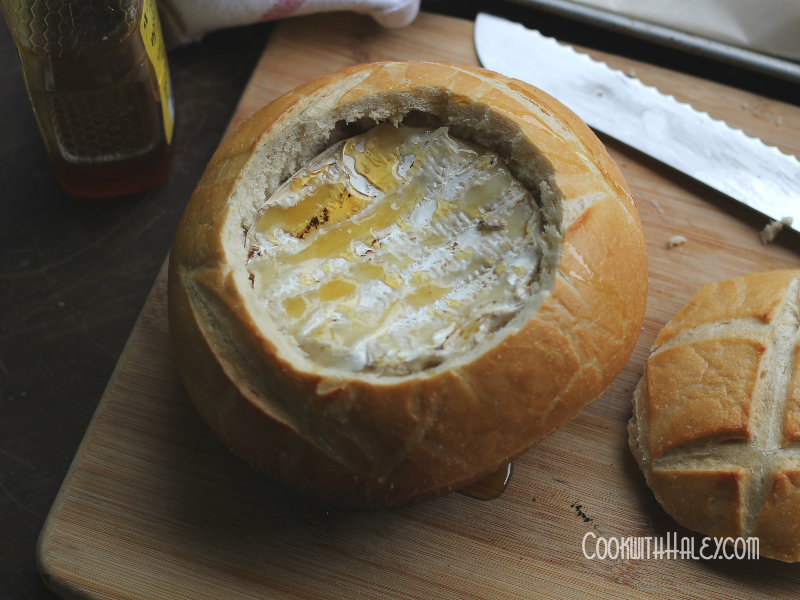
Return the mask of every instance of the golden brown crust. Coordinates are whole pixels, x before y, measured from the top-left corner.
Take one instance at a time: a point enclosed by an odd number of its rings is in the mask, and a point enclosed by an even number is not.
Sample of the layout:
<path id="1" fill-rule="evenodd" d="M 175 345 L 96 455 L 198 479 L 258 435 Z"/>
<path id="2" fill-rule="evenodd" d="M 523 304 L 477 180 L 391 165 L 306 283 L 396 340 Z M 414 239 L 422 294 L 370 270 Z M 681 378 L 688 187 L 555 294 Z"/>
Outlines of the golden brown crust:
<path id="1" fill-rule="evenodd" d="M 178 367 L 189 393 L 207 423 L 231 449 L 274 478 L 339 505 L 365 507 L 393 506 L 443 494 L 480 478 L 531 447 L 604 391 L 625 364 L 636 342 L 644 315 L 647 268 L 644 241 L 638 214 L 620 172 L 592 132 L 561 104 L 530 86 L 478 68 L 436 63 L 376 63 L 353 67 L 306 84 L 265 107 L 224 140 L 205 171 L 180 224 L 170 257 L 169 290 L 170 324 Z M 267 324 L 252 295 L 243 264 L 243 230 L 274 187 L 328 143 L 340 125 L 364 120 L 397 122 L 414 113 L 433 115 L 457 133 L 499 151 L 516 175 L 540 196 L 555 239 L 550 277 L 538 310 L 498 342 L 477 355 L 407 376 L 383 377 L 327 370 L 309 363 Z"/>
<path id="2" fill-rule="evenodd" d="M 744 469 L 735 467 L 728 469 L 701 471 L 656 471 L 652 477 L 653 487 L 659 491 L 658 500 L 670 515 L 680 515 L 679 522 L 687 528 L 701 531 L 709 535 L 721 537 L 728 536 L 737 537 L 742 535 L 741 527 L 742 505 L 742 488 L 745 477 Z"/>
<path id="3" fill-rule="evenodd" d="M 789 397 L 784 424 L 784 445 L 794 442 L 800 441 L 800 342 L 794 347 L 794 355 L 795 359 L 793 369 L 794 374 L 792 384 L 790 388 Z"/>
<path id="4" fill-rule="evenodd" d="M 785 297 L 789 286 L 796 279 L 793 270 L 785 270 L 767 274 L 765 273 L 753 274 L 749 277 L 727 280 L 712 286 L 703 287 L 670 321 L 660 332 L 655 342 L 656 346 L 662 345 L 682 331 L 702 324 L 730 319 L 748 317 L 769 323 L 774 316 L 777 308 Z"/>
<path id="5" fill-rule="evenodd" d="M 634 393 L 634 411 L 629 426 L 629 443 L 653 492 L 666 511 L 687 527 L 713 536 L 758 536 L 761 555 L 788 561 L 800 561 L 800 493 L 800 458 L 796 445 L 800 423 L 798 404 L 798 347 L 800 343 L 800 270 L 788 270 L 754 274 L 704 286 L 660 333 L 647 362 L 645 374 Z"/>
<path id="6" fill-rule="evenodd" d="M 772 479 L 771 485 L 758 522 L 753 534 L 763 541 L 762 546 L 766 544 L 769 555 L 782 561 L 795 562 L 800 560 L 800 495 L 800 471 L 796 470 L 776 472 Z"/>
<path id="7" fill-rule="evenodd" d="M 754 392 L 761 359 L 766 349 L 763 341 L 728 337 L 693 342 L 667 349 L 653 356 L 647 363 L 646 372 L 649 401 L 650 453 L 653 458 L 657 458 L 670 449 L 687 443 L 712 437 L 719 439 L 750 439 L 752 434 L 750 414 L 754 403 Z"/>

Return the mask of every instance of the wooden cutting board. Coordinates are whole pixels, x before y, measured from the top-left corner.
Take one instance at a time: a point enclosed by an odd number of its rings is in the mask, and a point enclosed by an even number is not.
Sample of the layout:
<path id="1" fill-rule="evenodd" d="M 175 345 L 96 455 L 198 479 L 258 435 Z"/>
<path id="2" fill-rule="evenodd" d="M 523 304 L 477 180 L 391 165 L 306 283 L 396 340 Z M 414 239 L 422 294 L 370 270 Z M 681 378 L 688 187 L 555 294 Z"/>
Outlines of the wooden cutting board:
<path id="1" fill-rule="evenodd" d="M 800 585 L 800 566 L 769 560 L 587 560 L 581 542 L 587 534 L 605 538 L 680 536 L 695 540 L 698 551 L 702 538 L 677 526 L 656 504 L 628 450 L 626 430 L 631 394 L 657 331 L 703 283 L 759 270 L 800 266 L 798 235 L 784 231 L 775 244 L 761 245 L 757 234 L 766 221 L 639 154 L 606 140 L 634 192 L 644 224 L 650 260 L 650 296 L 642 336 L 627 366 L 608 391 L 570 423 L 517 461 L 507 491 L 497 500 L 481 501 L 457 493 L 417 506 L 389 512 L 362 513 L 326 512 L 300 502 L 263 479 L 226 451 L 200 421 L 178 381 L 170 353 L 166 316 L 165 275 L 162 271 L 136 325 L 43 529 L 37 554 L 41 571 L 51 588 L 66 597 L 123 599 L 184 598 L 378 599 L 526 598 L 702 598 L 791 597 Z M 278 94 L 310 78 L 358 62 L 385 59 L 435 59 L 475 64 L 471 22 L 423 14 L 409 29 L 383 30 L 364 17 L 341 15 L 286 20 L 276 28 L 244 94 L 232 124 L 236 124 Z M 596 56 L 788 152 L 800 154 L 800 108 L 632 61 L 593 52 Z M 669 249 L 667 240 L 678 233 L 686 237 L 686 244 Z"/>

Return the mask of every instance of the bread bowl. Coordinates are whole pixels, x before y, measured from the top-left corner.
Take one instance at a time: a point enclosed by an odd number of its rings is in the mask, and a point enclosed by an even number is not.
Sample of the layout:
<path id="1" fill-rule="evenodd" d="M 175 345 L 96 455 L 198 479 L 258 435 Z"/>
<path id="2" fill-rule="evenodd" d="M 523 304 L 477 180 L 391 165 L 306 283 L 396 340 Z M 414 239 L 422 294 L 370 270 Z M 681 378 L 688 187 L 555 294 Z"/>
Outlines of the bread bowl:
<path id="1" fill-rule="evenodd" d="M 787 561 L 800 561 L 800 457 L 797 446 L 800 439 L 800 385 L 799 322 L 800 270 L 783 270 L 749 275 L 705 286 L 662 329 L 654 343 L 642 380 L 635 390 L 633 415 L 629 423 L 629 444 L 652 490 L 666 512 L 687 528 L 720 538 L 759 537 L 760 555 Z"/>
<path id="2" fill-rule="evenodd" d="M 186 389 L 205 421 L 228 447 L 270 477 L 332 505 L 367 508 L 396 506 L 438 496 L 476 481 L 530 448 L 603 392 L 627 361 L 639 334 L 646 297 L 646 253 L 639 216 L 620 171 L 591 130 L 561 104 L 531 86 L 479 68 L 438 63 L 388 62 L 355 66 L 306 83 L 260 110 L 224 140 L 207 166 L 179 224 L 169 259 L 169 319 L 176 363 Z M 383 193 L 412 172 L 427 172 L 413 184 L 417 200 Z M 464 176 L 478 192 L 468 209 L 459 205 Z M 509 184 L 487 194 L 499 177 Z M 515 198 L 498 209 L 494 197 Z"/>

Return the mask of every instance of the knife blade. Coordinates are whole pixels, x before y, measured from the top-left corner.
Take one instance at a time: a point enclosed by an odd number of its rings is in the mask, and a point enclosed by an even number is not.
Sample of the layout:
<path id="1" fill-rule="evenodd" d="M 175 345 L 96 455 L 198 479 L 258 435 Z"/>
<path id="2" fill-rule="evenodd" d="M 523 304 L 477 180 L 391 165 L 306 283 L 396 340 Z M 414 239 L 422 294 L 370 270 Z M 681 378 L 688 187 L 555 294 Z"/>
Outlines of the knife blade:
<path id="1" fill-rule="evenodd" d="M 668 165 L 777 221 L 782 221 L 800 232 L 800 161 L 788 154 L 683 103 L 554 39 L 514 22 L 480 12 L 475 23 L 475 47 L 481 63 L 485 68 L 526 82 L 543 90 L 567 106 L 590 126 Z"/>

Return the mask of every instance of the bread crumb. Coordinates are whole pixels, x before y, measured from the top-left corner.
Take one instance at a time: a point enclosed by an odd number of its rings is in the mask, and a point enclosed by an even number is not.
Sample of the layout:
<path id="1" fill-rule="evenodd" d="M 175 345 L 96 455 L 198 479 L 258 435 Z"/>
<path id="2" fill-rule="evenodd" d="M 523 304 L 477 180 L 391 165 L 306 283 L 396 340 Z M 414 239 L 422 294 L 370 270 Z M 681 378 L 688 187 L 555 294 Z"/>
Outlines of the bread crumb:
<path id="1" fill-rule="evenodd" d="M 652 199 L 650 201 L 651 203 L 655 208 L 658 213 L 663 216 L 664 215 L 664 211 L 661 207 L 656 200 Z"/>
<path id="2" fill-rule="evenodd" d="M 686 236 L 680 235 L 675 235 L 670 237 L 667 244 L 667 248 L 672 248 L 684 244 L 687 240 Z"/>
<path id="3" fill-rule="evenodd" d="M 786 227 L 790 227 L 793 223 L 793 217 L 790 216 L 784 217 L 780 220 L 774 220 L 766 225 L 759 234 L 760 239 L 762 244 L 767 244 L 773 241 L 777 235 L 779 231 Z"/>

